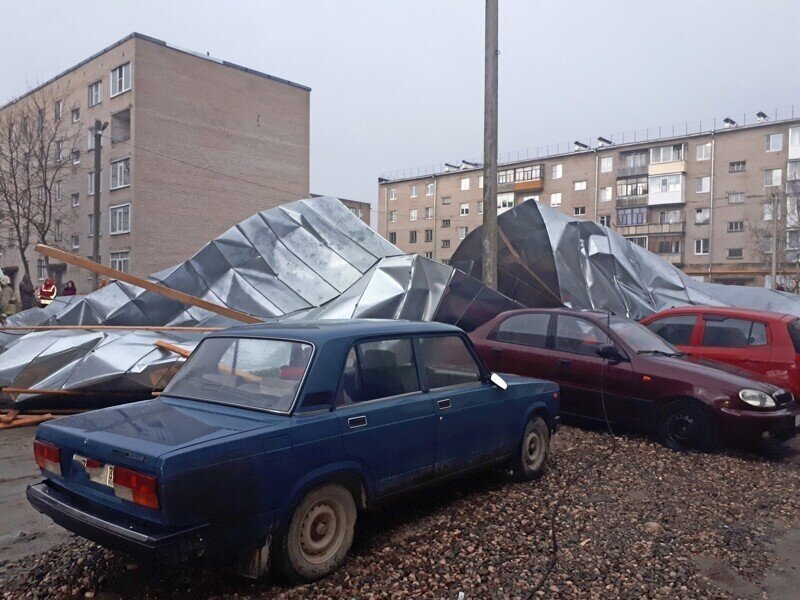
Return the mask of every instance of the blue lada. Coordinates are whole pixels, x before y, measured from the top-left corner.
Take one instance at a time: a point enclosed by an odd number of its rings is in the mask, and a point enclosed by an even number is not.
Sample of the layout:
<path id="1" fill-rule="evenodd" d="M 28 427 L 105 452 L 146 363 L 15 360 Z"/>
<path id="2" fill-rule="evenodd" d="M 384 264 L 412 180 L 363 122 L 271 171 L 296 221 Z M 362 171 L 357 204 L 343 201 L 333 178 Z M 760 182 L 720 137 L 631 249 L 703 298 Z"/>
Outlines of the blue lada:
<path id="1" fill-rule="evenodd" d="M 476 469 L 503 465 L 519 480 L 535 479 L 544 470 L 558 410 L 558 387 L 552 382 L 490 373 L 476 354 L 467 336 L 458 328 L 444 324 L 397 321 L 351 320 L 280 323 L 237 327 L 209 335 L 199 345 L 159 398 L 63 418 L 39 426 L 33 454 L 45 479 L 26 490 L 31 505 L 64 527 L 101 545 L 144 558 L 172 562 L 195 558 L 234 559 L 239 573 L 255 578 L 273 567 L 294 582 L 307 582 L 326 576 L 341 565 L 351 545 L 358 511 L 399 493 Z"/>

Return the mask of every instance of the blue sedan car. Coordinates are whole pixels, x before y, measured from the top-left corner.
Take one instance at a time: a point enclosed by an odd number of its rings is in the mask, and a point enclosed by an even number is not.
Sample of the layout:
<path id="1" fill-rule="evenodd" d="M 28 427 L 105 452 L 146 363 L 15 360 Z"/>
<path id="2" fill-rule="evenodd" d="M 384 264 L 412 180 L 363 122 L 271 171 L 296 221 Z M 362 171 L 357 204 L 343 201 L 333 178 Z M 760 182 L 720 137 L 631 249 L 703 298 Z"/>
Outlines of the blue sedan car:
<path id="1" fill-rule="evenodd" d="M 518 480 L 534 479 L 543 471 L 558 410 L 558 387 L 551 382 L 490 373 L 476 354 L 467 336 L 455 327 L 443 324 L 396 321 L 355 320 L 303 322 L 236 327 L 205 337 L 159 398 L 72 416 L 41 425 L 33 452 L 46 480 L 26 490 L 32 506 L 79 535 L 139 557 L 172 562 L 201 557 L 220 559 L 236 557 L 238 572 L 256 578 L 273 565 L 292 581 L 307 582 L 326 576 L 341 565 L 351 545 L 358 510 L 399 493 L 475 469 L 505 464 Z"/>

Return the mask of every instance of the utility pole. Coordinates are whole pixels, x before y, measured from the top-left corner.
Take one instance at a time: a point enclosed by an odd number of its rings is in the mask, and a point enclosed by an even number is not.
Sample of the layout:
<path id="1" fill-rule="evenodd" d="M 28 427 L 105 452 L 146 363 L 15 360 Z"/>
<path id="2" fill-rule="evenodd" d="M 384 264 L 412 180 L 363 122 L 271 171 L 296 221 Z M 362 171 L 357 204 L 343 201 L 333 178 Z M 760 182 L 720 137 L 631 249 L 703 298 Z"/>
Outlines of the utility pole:
<path id="1" fill-rule="evenodd" d="M 94 162 L 93 185 L 94 190 L 92 222 L 93 238 L 93 261 L 101 264 L 100 249 L 101 185 L 101 153 L 102 133 L 109 123 L 103 123 L 99 120 L 95 120 L 93 132 L 94 140 Z M 93 275 L 93 290 L 99 289 L 99 275 L 96 270 Z"/>
<path id="2" fill-rule="evenodd" d="M 485 78 L 484 119 L 484 166 L 482 260 L 482 278 L 485 285 L 491 289 L 497 289 L 497 172 L 498 98 L 498 0 L 485 0 Z"/>
<path id="3" fill-rule="evenodd" d="M 771 279 L 772 277 L 771 289 L 777 289 L 777 266 L 778 244 L 778 230 L 779 208 L 778 195 L 774 191 L 772 194 L 772 245 L 771 268 Z"/>

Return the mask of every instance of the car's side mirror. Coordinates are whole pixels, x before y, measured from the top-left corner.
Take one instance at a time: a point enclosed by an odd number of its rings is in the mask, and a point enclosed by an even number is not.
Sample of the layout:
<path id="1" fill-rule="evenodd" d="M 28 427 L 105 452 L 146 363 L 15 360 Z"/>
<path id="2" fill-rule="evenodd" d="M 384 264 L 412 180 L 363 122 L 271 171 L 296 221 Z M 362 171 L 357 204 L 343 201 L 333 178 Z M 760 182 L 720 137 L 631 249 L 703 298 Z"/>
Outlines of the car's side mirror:
<path id="1" fill-rule="evenodd" d="M 490 376 L 490 381 L 495 385 L 501 389 L 505 390 L 508 386 L 507 382 L 499 375 L 496 373 L 492 373 Z"/>
<path id="2" fill-rule="evenodd" d="M 610 361 L 619 362 L 626 360 L 617 347 L 612 344 L 602 344 L 596 348 L 595 352 L 599 357 L 610 360 Z"/>

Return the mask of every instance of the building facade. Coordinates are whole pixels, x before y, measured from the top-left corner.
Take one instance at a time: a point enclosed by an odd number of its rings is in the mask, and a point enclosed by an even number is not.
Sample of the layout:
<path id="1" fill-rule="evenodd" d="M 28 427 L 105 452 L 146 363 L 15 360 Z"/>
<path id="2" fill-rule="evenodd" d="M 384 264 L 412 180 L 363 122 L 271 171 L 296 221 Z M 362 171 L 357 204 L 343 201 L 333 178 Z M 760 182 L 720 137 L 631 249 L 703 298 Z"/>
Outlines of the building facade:
<path id="1" fill-rule="evenodd" d="M 92 231 L 94 154 L 93 127 L 96 119 L 108 124 L 102 137 L 100 257 L 104 264 L 142 277 L 180 262 L 233 225 L 259 211 L 309 195 L 309 118 L 310 88 L 217 59 L 170 46 L 165 42 L 134 33 L 1 108 L 0 114 L 24 102 L 41 89 L 61 107 L 45 117 L 67 119 L 69 133 L 77 138 L 62 180 L 58 182 L 59 223 L 53 242 L 66 250 L 87 257 L 92 257 Z M 91 272 L 56 263 L 52 270 L 62 282 L 73 280 L 82 294 L 91 290 Z M 0 268 L 19 281 L 21 260 L 12 239 L 5 239 Z M 28 256 L 35 285 L 46 276 L 43 263 L 31 250 Z"/>
<path id="2" fill-rule="evenodd" d="M 764 286 L 770 267 L 773 231 L 778 232 L 781 269 L 796 272 L 800 262 L 800 224 L 796 205 L 800 194 L 800 119 L 769 120 L 763 115 L 753 125 L 739 126 L 731 120 L 725 127 L 700 133 L 618 145 L 603 139 L 596 147 L 576 143 L 574 151 L 503 164 L 498 169 L 498 214 L 526 200 L 534 200 L 573 216 L 610 226 L 630 240 L 661 256 L 693 276 L 706 281 Z M 404 250 L 448 263 L 460 241 L 483 221 L 483 177 L 480 165 L 463 163 L 423 177 L 379 179 L 378 232 Z"/>

